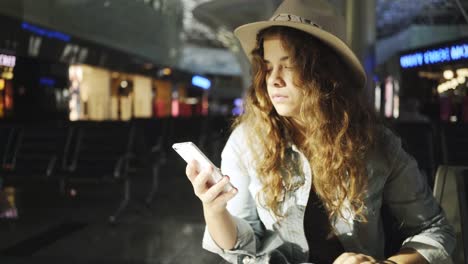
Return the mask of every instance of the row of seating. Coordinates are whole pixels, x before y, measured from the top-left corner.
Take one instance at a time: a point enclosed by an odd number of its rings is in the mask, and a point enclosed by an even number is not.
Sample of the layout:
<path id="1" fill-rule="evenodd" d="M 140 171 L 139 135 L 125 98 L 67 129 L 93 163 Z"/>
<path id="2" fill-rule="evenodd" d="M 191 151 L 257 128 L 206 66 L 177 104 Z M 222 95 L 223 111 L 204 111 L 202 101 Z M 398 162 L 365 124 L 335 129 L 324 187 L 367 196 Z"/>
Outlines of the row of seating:
<path id="1" fill-rule="evenodd" d="M 462 166 L 468 166 L 468 124 L 456 123 L 432 123 L 410 122 L 394 122 L 389 124 L 390 128 L 401 137 L 403 148 L 417 160 L 420 169 L 427 177 L 428 182 L 433 188 L 436 170 L 439 165 Z"/>
<path id="2" fill-rule="evenodd" d="M 433 195 L 442 207 L 449 222 L 454 228 L 456 241 L 455 247 L 452 253 L 452 258 L 455 263 L 468 263 L 468 166 L 455 166 L 439 165 L 436 171 L 435 178 L 435 183 L 433 187 Z M 383 205 L 381 211 L 385 237 L 385 255 L 389 256 L 393 255 L 399 251 L 402 243 L 407 238 L 400 235 L 401 224 L 393 217 L 390 210 L 387 206 Z"/>
<path id="3" fill-rule="evenodd" d="M 130 200 L 130 186 L 131 175 L 140 173 L 151 176 L 151 184 L 145 199 L 146 203 L 151 203 L 159 182 L 159 171 L 168 159 L 180 159 L 170 148 L 174 142 L 191 141 L 195 142 L 215 164 L 219 164 L 221 150 L 229 134 L 230 119 L 222 117 L 193 117 L 191 118 L 137 119 L 128 122 L 92 122 L 86 121 L 25 124 L 0 123 L 0 176 L 6 184 L 19 185 L 36 181 L 47 181 L 58 182 L 61 191 L 64 195 L 68 185 L 79 182 L 117 183 L 121 189 L 121 200 L 119 208 L 110 216 L 113 221 Z M 468 165 L 468 126 L 461 124 L 395 123 L 390 125 L 402 139 L 403 147 L 417 160 L 421 170 L 426 174 L 429 184 L 433 187 L 436 167 L 441 164 L 448 165 Z"/>
<path id="4" fill-rule="evenodd" d="M 151 181 L 145 200 L 149 204 L 158 188 L 160 168 L 170 159 L 178 159 L 177 154 L 170 149 L 174 142 L 193 141 L 218 165 L 221 150 L 229 134 L 229 119 L 221 117 L 195 117 L 193 118 L 137 119 L 128 122 L 89 122 L 85 121 L 25 124 L 11 123 L 0 123 L 0 175 L 5 185 L 19 186 L 36 182 L 59 183 L 59 189 L 63 195 L 68 186 L 77 182 L 107 184 L 117 184 L 119 188 L 120 203 L 115 211 L 110 214 L 109 219 L 113 223 L 128 204 L 131 197 L 130 184 L 134 174 L 150 175 Z M 403 146 L 417 160 L 421 170 L 428 176 L 428 181 L 434 190 L 434 194 L 444 208 L 451 223 L 456 225 L 458 244 L 453 258 L 460 259 L 468 253 L 463 251 L 468 240 L 468 207 L 467 187 L 468 179 L 468 125 L 457 124 L 409 123 L 396 122 L 389 125 L 402 138 Z M 386 252 L 392 252 L 399 249 L 401 238 L 390 237 Z M 396 228 L 390 222 L 385 234 L 392 234 L 392 228 Z M 447 165 L 456 166 L 465 166 L 463 171 L 458 167 L 447 167 Z"/>
<path id="5" fill-rule="evenodd" d="M 228 121 L 221 117 L 199 117 L 195 118 L 139 119 L 129 122 L 92 122 L 86 121 L 25 124 L 18 124 L 6 123 L 0 124 L 0 175 L 5 185 L 18 186 L 40 182 L 58 183 L 60 193 L 66 195 L 67 186 L 84 183 L 115 184 L 119 186 L 120 205 L 110 216 L 110 221 L 115 221 L 117 217 L 127 205 L 130 199 L 130 182 L 133 174 L 139 174 L 151 175 L 151 185 L 145 200 L 150 204 L 158 187 L 160 167 L 168 160 L 168 155 L 172 155 L 171 145 L 175 142 L 186 141 L 193 141 L 211 157 L 217 161 L 215 153 L 220 153 L 220 149 L 213 149 L 213 145 L 220 147 L 221 143 L 214 143 L 224 141 L 229 129 Z"/>
<path id="6" fill-rule="evenodd" d="M 439 202 L 445 213 L 448 220 L 453 226 L 455 231 L 456 243 L 455 248 L 452 254 L 453 263 L 468 263 L 468 166 L 450 166 L 442 165 L 438 167 L 436 174 L 436 179 L 433 192 L 434 196 Z"/>
<path id="7" fill-rule="evenodd" d="M 413 122 L 396 122 L 387 124 L 401 139 L 403 148 L 415 158 L 421 171 L 426 177 L 428 183 L 433 190 L 434 195 L 441 205 L 445 212 L 449 221 L 455 228 L 457 244 L 452 256 L 456 263 L 468 263 L 468 253 L 466 245 L 468 240 L 468 215 L 466 190 L 468 182 L 468 124 Z M 404 238 L 395 236 L 399 227 L 398 222 L 394 220 L 387 208 L 384 206 L 381 211 L 383 218 L 386 241 L 385 251 L 388 256 L 398 251 Z"/>

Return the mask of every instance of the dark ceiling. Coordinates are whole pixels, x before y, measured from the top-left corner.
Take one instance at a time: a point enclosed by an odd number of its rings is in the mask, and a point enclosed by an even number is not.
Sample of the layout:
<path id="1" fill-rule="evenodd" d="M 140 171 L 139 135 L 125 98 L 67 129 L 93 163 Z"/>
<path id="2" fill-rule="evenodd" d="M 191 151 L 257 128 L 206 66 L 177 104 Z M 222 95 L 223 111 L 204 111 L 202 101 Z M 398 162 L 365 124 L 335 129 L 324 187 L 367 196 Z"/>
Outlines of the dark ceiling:
<path id="1" fill-rule="evenodd" d="M 457 4 L 457 0 L 377 0 L 376 6 L 377 34 L 378 38 L 388 37 L 405 29 L 412 24 L 433 25 L 447 25 L 468 24 L 467 17 L 463 17 L 463 12 L 460 8 L 460 6 L 468 13 L 468 0 L 458 0 L 460 5 Z"/>
<path id="2" fill-rule="evenodd" d="M 161 65 L 177 66 L 184 52 L 191 52 L 204 58 L 208 56 L 200 51 L 183 51 L 187 44 L 207 48 L 232 48 L 236 43 L 231 31 L 241 24 L 268 18 L 282 0 L 39 0 L 0 0 L 0 13 L 12 16 L 98 43 L 135 54 Z M 468 24 L 468 0 L 375 0 L 376 9 L 367 11 L 376 13 L 376 28 L 377 38 L 381 39 L 393 36 L 413 25 L 434 25 L 455 26 Z M 327 0 L 339 7 L 350 1 L 365 1 L 363 0 Z"/>
<path id="3" fill-rule="evenodd" d="M 468 24 L 468 0 L 376 0 L 376 30 L 378 39 L 389 37 L 402 31 L 414 24 L 421 25 L 453 25 Z M 183 0 L 186 9 L 187 16 L 190 16 L 186 33 L 188 40 L 199 44 L 211 46 L 223 46 L 220 42 L 216 40 L 215 34 L 197 21 L 193 22 L 193 16 L 190 11 L 196 7 L 212 1 L 208 0 Z M 223 18 L 234 16 L 236 14 L 248 15 L 250 13 L 254 16 L 263 13 L 267 8 L 263 8 L 257 3 L 268 4 L 276 6 L 282 1 L 276 0 L 251 0 L 244 3 L 246 4 L 231 4 L 222 15 Z M 349 0 L 328 0 L 333 4 Z M 228 2 L 225 0 L 212 0 L 219 2 Z M 238 20 L 250 19 L 245 17 L 236 19 Z M 242 3 L 242 1 L 231 1 L 237 3 Z M 246 9 L 250 10 L 246 13 Z"/>

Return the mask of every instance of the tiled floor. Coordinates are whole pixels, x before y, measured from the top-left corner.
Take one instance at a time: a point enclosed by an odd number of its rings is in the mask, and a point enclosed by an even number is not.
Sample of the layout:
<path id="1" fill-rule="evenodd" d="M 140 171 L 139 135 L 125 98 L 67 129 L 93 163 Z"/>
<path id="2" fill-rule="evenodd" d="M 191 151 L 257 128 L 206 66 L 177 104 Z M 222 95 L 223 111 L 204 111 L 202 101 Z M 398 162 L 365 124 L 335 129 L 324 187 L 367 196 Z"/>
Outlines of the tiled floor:
<path id="1" fill-rule="evenodd" d="M 77 188 L 77 197 L 71 199 L 62 199 L 47 188 L 37 189 L 33 192 L 24 190 L 20 195 L 20 218 L 16 220 L 0 220 L 0 263 L 161 263 L 167 264 L 186 263 L 224 263 L 221 258 L 202 249 L 201 242 L 204 227 L 201 206 L 184 174 L 185 164 L 174 156 L 163 168 L 159 190 L 150 206 L 144 206 L 143 200 L 148 191 L 149 177 L 142 175 L 136 175 L 132 185 L 133 199 L 129 206 L 116 224 L 112 225 L 107 222 L 107 217 L 116 205 L 117 198 L 111 192 L 116 189 L 103 186 Z"/>

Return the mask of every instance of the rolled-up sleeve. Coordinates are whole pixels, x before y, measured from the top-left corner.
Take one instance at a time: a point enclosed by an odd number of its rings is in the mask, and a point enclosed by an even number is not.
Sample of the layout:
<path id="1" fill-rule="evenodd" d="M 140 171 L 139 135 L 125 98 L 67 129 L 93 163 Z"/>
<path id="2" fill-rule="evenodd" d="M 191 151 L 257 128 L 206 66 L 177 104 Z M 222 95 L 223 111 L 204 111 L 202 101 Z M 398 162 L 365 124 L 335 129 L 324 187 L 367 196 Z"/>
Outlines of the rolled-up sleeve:
<path id="1" fill-rule="evenodd" d="M 237 230 L 237 240 L 235 246 L 232 250 L 225 250 L 219 247 L 216 243 L 212 238 L 206 227 L 205 230 L 203 240 L 203 248 L 214 253 L 218 254 L 226 260 L 232 263 L 237 263 L 240 256 L 246 256 L 255 257 L 256 253 L 256 239 L 253 231 L 251 226 L 244 220 L 240 218 L 234 216 L 234 221 L 236 222 Z"/>
<path id="2" fill-rule="evenodd" d="M 246 155 L 245 144 L 242 139 L 240 128 L 236 128 L 230 136 L 222 153 L 221 169 L 222 173 L 229 176 L 233 185 L 239 190 L 236 196 L 228 202 L 227 209 L 233 217 L 237 227 L 237 240 L 235 246 L 232 250 L 224 250 L 218 246 L 209 233 L 207 227 L 205 229 L 202 246 L 207 250 L 217 254 L 232 263 L 237 263 L 240 257 L 245 256 L 255 257 L 259 244 L 259 239 L 263 236 L 264 228 L 258 216 L 254 199 L 249 191 L 250 178 L 243 158 Z"/>
<path id="3" fill-rule="evenodd" d="M 455 237 L 453 228 L 448 222 L 442 209 L 432 194 L 426 180 L 420 172 L 417 163 L 413 157 L 409 155 L 402 149 L 400 139 L 387 130 L 386 132 L 386 142 L 387 146 L 391 146 L 389 151 L 390 173 L 384 188 L 384 201 L 389 207 L 393 215 L 397 220 L 403 234 L 406 238 L 402 245 L 403 248 L 408 247 L 416 250 L 430 263 L 452 263 L 451 254 L 455 246 Z"/>

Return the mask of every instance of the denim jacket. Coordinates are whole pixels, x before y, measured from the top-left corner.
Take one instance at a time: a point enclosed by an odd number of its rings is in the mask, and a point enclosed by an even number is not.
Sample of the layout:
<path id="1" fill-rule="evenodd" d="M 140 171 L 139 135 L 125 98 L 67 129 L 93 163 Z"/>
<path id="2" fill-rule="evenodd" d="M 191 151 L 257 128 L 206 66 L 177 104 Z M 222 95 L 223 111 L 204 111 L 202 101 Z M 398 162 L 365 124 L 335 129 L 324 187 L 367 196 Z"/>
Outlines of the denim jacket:
<path id="1" fill-rule="evenodd" d="M 424 178 L 419 171 L 416 161 L 402 149 L 400 139 L 387 129 L 383 128 L 379 130 L 375 148 L 370 152 L 367 164 L 368 180 L 368 188 L 365 200 L 367 223 L 356 220 L 351 210 L 342 209 L 344 218 L 336 218 L 332 223 L 345 251 L 366 254 L 378 259 L 384 259 L 384 235 L 380 208 L 384 202 L 400 225 L 400 231 L 405 238 L 402 247 L 414 248 L 430 263 L 452 263 L 450 255 L 455 245 L 454 231 L 447 221 L 443 211 L 433 196 Z M 304 214 L 313 177 L 309 163 L 303 154 L 293 145 L 291 150 L 300 155 L 301 173 L 305 174 L 305 183 L 299 188 L 285 198 L 282 207 L 287 216 L 280 220 L 268 209 L 258 202 L 257 195 L 262 187 L 257 175 L 251 153 L 246 143 L 247 132 L 240 126 L 233 131 L 222 153 L 221 171 L 230 176 L 232 184 L 238 188 L 238 193 L 227 205 L 227 209 L 233 216 L 237 225 L 237 242 L 232 250 L 221 249 L 214 241 L 206 228 L 203 239 L 203 248 L 218 254 L 231 263 L 303 263 L 308 261 L 308 247 L 303 229 Z"/>

